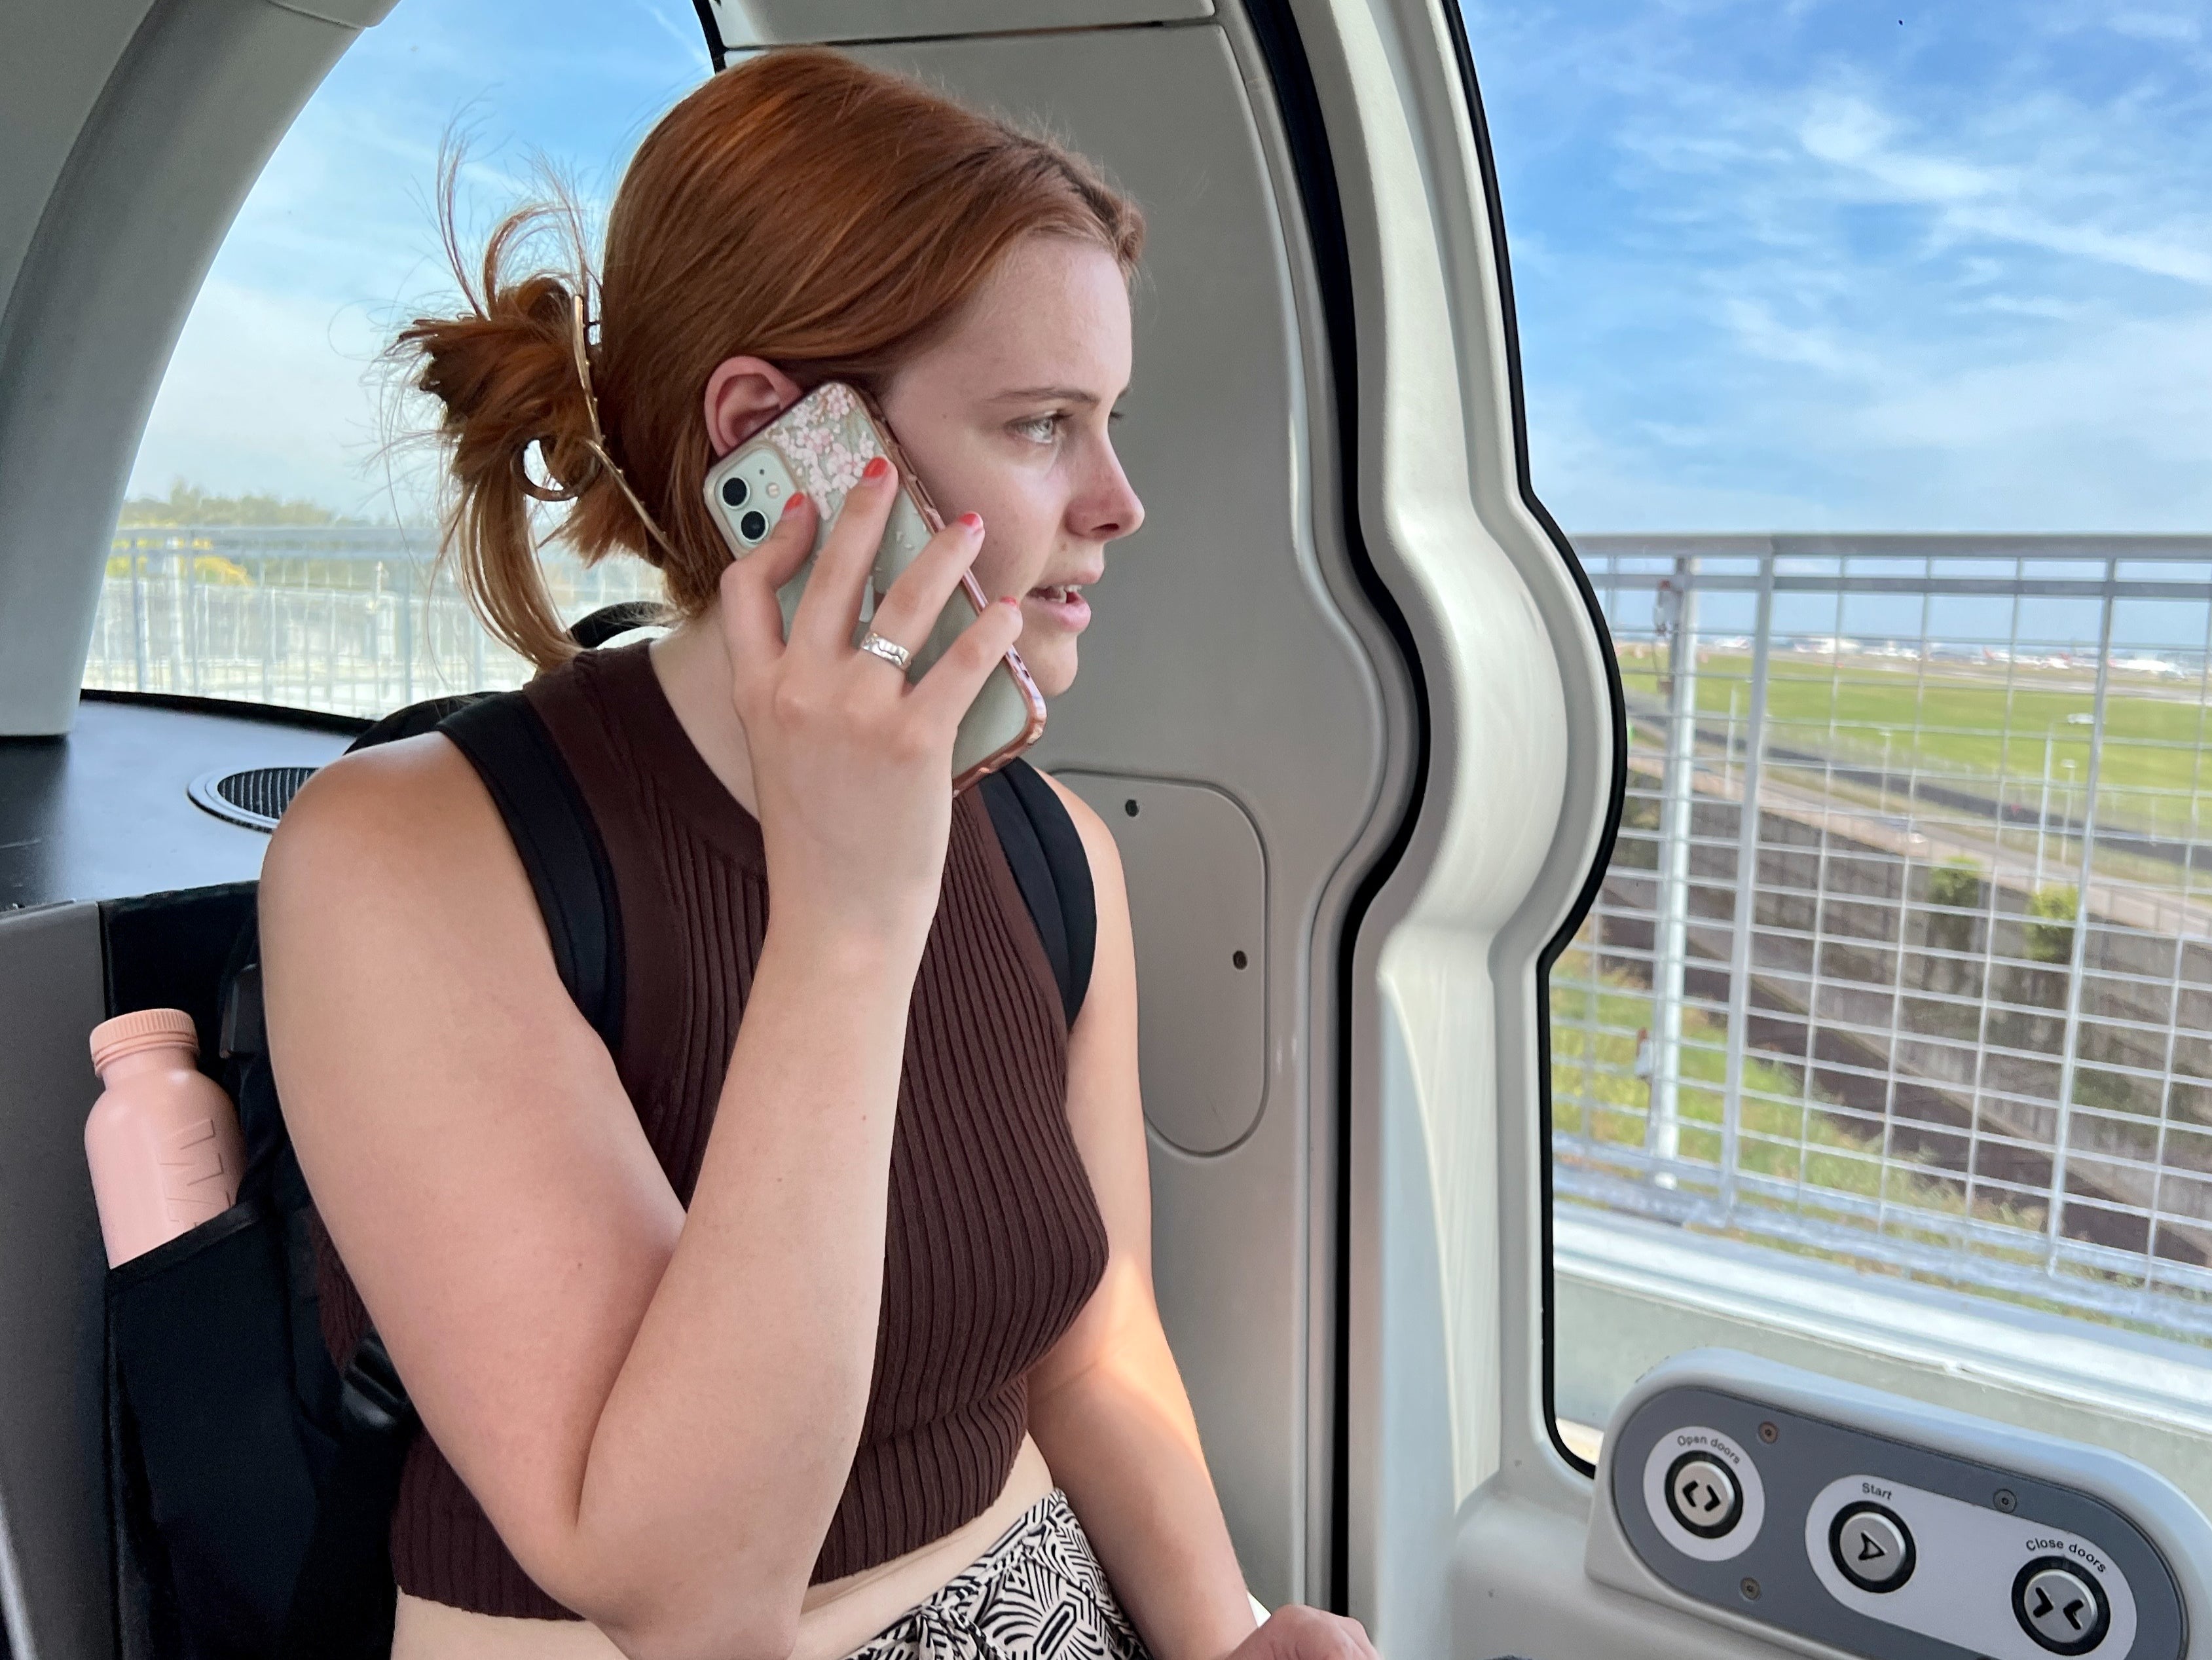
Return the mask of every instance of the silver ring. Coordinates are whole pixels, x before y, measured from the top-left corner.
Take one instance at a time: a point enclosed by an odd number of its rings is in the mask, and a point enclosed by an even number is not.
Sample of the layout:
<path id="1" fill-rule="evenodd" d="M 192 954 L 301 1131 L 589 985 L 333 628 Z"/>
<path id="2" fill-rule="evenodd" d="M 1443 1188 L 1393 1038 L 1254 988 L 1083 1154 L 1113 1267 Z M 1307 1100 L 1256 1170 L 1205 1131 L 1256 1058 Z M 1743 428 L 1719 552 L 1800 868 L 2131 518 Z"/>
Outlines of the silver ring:
<path id="1" fill-rule="evenodd" d="M 904 673 L 912 661 L 913 654 L 909 649 L 871 630 L 859 643 L 858 648 L 890 664 Z"/>

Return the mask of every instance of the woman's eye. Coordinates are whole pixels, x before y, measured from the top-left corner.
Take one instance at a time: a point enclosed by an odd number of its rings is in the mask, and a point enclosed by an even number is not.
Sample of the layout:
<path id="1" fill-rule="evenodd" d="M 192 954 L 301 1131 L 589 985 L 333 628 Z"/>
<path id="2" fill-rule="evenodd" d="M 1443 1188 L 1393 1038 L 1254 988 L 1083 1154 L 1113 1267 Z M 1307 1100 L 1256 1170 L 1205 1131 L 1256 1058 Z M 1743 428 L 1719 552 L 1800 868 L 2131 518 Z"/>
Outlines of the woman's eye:
<path id="1" fill-rule="evenodd" d="M 1011 429 L 1018 436 L 1036 443 L 1048 443 L 1055 438 L 1064 417 L 1059 412 L 1025 418 L 1011 423 Z"/>

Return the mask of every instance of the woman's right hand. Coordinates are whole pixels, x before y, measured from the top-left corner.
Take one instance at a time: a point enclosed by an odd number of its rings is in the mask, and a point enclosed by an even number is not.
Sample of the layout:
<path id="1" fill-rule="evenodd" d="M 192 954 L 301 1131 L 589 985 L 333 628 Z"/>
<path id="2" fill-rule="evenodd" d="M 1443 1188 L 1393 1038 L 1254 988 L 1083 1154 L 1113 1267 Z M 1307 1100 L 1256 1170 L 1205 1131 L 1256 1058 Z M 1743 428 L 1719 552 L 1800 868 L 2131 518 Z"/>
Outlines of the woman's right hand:
<path id="1" fill-rule="evenodd" d="M 799 571 L 816 538 L 817 507 L 807 496 L 793 496 L 772 533 L 754 553 L 732 562 L 721 579 L 722 623 L 731 666 L 734 707 L 745 732 L 775 919 L 842 939 L 919 951 L 937 908 L 950 821 L 952 747 L 959 721 L 1022 628 L 1017 603 L 993 603 L 919 682 L 853 644 L 862 599 L 899 485 L 891 465 L 878 458 L 848 493 L 812 571 L 786 639 L 777 593 Z M 983 526 L 971 513 L 939 532 L 884 595 L 870 624 L 877 634 L 913 649 L 920 646 L 981 546 Z"/>
<path id="2" fill-rule="evenodd" d="M 1288 1605 L 1277 1608 L 1264 1624 L 1228 1656 L 1224 1660 L 1380 1660 L 1360 1622 L 1304 1605 Z"/>

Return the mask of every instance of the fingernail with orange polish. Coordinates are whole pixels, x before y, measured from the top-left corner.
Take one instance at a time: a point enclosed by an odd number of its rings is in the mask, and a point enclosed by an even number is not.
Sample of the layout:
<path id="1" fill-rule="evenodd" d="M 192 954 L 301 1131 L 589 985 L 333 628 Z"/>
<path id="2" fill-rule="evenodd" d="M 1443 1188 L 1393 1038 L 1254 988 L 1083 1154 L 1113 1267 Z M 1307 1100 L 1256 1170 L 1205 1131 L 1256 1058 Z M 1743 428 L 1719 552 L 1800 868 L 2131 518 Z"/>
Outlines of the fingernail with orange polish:
<path id="1" fill-rule="evenodd" d="M 879 455 L 871 459 L 863 470 L 863 477 L 872 481 L 879 481 L 890 472 L 890 464 L 885 457 Z"/>
<path id="2" fill-rule="evenodd" d="M 787 517 L 798 511 L 807 501 L 805 492 L 794 492 L 787 501 L 781 511 L 783 516 Z"/>

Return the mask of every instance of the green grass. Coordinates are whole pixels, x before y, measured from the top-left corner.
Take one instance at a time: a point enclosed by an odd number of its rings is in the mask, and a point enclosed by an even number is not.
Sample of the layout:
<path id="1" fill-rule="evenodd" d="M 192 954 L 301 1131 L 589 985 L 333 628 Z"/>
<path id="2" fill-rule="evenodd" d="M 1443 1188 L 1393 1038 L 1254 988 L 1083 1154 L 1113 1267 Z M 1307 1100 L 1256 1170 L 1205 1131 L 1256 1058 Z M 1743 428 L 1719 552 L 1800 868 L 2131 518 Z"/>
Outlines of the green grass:
<path id="1" fill-rule="evenodd" d="M 1959 1242 L 1938 1226 L 1912 1226 L 1916 1212 L 1934 1220 L 1966 1213 L 1965 1182 L 1893 1150 L 1884 1171 L 1879 1128 L 1850 1116 L 1791 1067 L 1748 1054 L 1743 1059 L 1743 1108 L 1735 1155 L 1741 1169 L 1796 1183 L 1801 1170 L 1811 1207 L 1820 1207 L 1820 1190 L 1885 1198 L 1892 1204 L 1881 1235 L 1967 1256 L 2035 1265 L 2043 1261 L 2044 1207 L 1983 1193 L 1974 1196 L 1973 1219 L 2021 1231 L 2020 1250 Z M 1613 970 L 1592 987 L 1589 952 L 1577 947 L 1565 953 L 1551 976 L 1552 1128 L 1631 1147 L 1643 1145 L 1646 1081 L 1633 1076 L 1638 1030 L 1652 1025 L 1652 993 L 1632 976 Z M 1682 1009 L 1681 1156 L 1719 1165 L 1728 1025 L 1699 1009 Z M 1839 1264 L 2093 1323 L 2173 1339 L 2174 1327 L 2081 1309 L 2066 1301 L 1898 1268 L 1842 1249 L 1774 1237 L 1751 1225 L 1705 1231 L 1786 1255 Z M 2068 1274 L 2121 1286 L 2133 1280 L 2071 1265 Z M 1790 1209 L 1790 1201 L 1739 1193 L 1738 1206 Z M 1559 1162 L 1573 1165 L 1576 1153 L 1554 1153 Z M 1870 1231 L 1866 1219 L 1838 1218 Z"/>
<path id="2" fill-rule="evenodd" d="M 1739 1169 L 1818 1189 L 1887 1201 L 1902 1211 L 1957 1216 L 1966 1212 L 1964 1183 L 1893 1151 L 1885 1171 L 1878 1127 L 1852 1119 L 1843 1107 L 1808 1085 L 1797 1069 L 1748 1053 L 1744 1060 L 1738 1150 Z M 1555 1129 L 1616 1145 L 1639 1146 L 1644 1143 L 1648 1083 L 1632 1075 L 1637 1031 L 1655 1024 L 1650 990 L 1618 970 L 1591 985 L 1588 954 L 1577 948 L 1563 955 L 1552 976 L 1553 1122 Z M 1721 1158 L 1725 1076 L 1726 1023 L 1698 1010 L 1685 1008 L 1679 1092 L 1681 1158 L 1717 1167 Z M 2042 1211 L 1977 1195 L 1973 1213 L 1981 1219 L 2033 1231 L 2040 1227 Z M 1948 1243 L 1942 1232 L 1893 1226 L 1892 1232 Z"/>
<path id="3" fill-rule="evenodd" d="M 1994 781 L 2001 774 L 2016 791 L 2038 788 L 2044 774 L 2044 734 L 2051 731 L 2054 814 L 2065 809 L 2068 762 L 2072 762 L 2073 811 L 2080 812 L 2090 751 L 2085 727 L 2068 725 L 2066 716 L 2093 712 L 2094 695 L 2080 677 L 2019 667 L 2008 688 L 2002 665 L 1982 670 L 1945 665 L 1883 664 L 1777 654 L 1771 659 L 1767 704 L 1768 743 L 1782 747 L 1847 755 L 1854 763 L 1880 762 L 1888 731 L 1890 770 L 1965 774 Z M 2121 677 L 2108 690 L 2100 781 L 2100 810 L 2117 809 L 2130 820 L 2179 830 L 2196 818 L 2196 792 L 2212 782 L 2199 765 L 2209 712 L 2188 682 L 2151 682 Z M 1700 664 L 1697 702 L 1705 724 L 1727 721 L 1733 693 L 1739 724 L 1747 718 L 1749 655 L 1714 653 Z M 1649 649 L 1631 646 L 1621 652 L 1624 685 L 1646 704 L 1660 700 L 1656 659 Z"/>
<path id="4" fill-rule="evenodd" d="M 1885 1236 L 1974 1257 L 2040 1263 L 2045 1208 L 1978 1193 L 1971 1212 L 1975 1219 L 2021 1231 L 2019 1250 L 1960 1243 L 1942 1227 L 1913 1225 L 1916 1212 L 1934 1219 L 1966 1214 L 1964 1182 L 1893 1151 L 1885 1171 L 1877 1128 L 1842 1115 L 1839 1104 L 1807 1084 L 1796 1069 L 1747 1054 L 1739 1135 L 1739 1168 L 1804 1184 L 1815 1207 L 1820 1189 L 1869 1198 L 1886 1196 L 1893 1207 L 1880 1229 Z M 1591 986 L 1589 956 L 1579 946 L 1564 954 L 1552 974 L 1553 1128 L 1618 1145 L 1643 1146 L 1647 1084 L 1632 1075 L 1637 1031 L 1652 1025 L 1652 995 L 1640 982 L 1616 970 Z M 1685 1008 L 1680 1101 L 1681 1157 L 1717 1166 L 1720 1155 L 1726 1024 L 1700 1011 Z M 2073 1304 L 1936 1274 L 1905 1272 L 1849 1251 L 1781 1239 L 1747 1225 L 1708 1231 L 1788 1255 L 1838 1263 L 2034 1310 L 2171 1339 L 2176 1332 L 2158 1323 L 2085 1310 Z M 1787 1201 L 1740 1193 L 1738 1206 L 1788 1208 Z M 2124 1278 L 2074 1268 L 2068 1272 L 2112 1285 L 2134 1283 Z M 1577 1162 L 1571 1152 L 1558 1152 L 1560 1163 Z"/>

